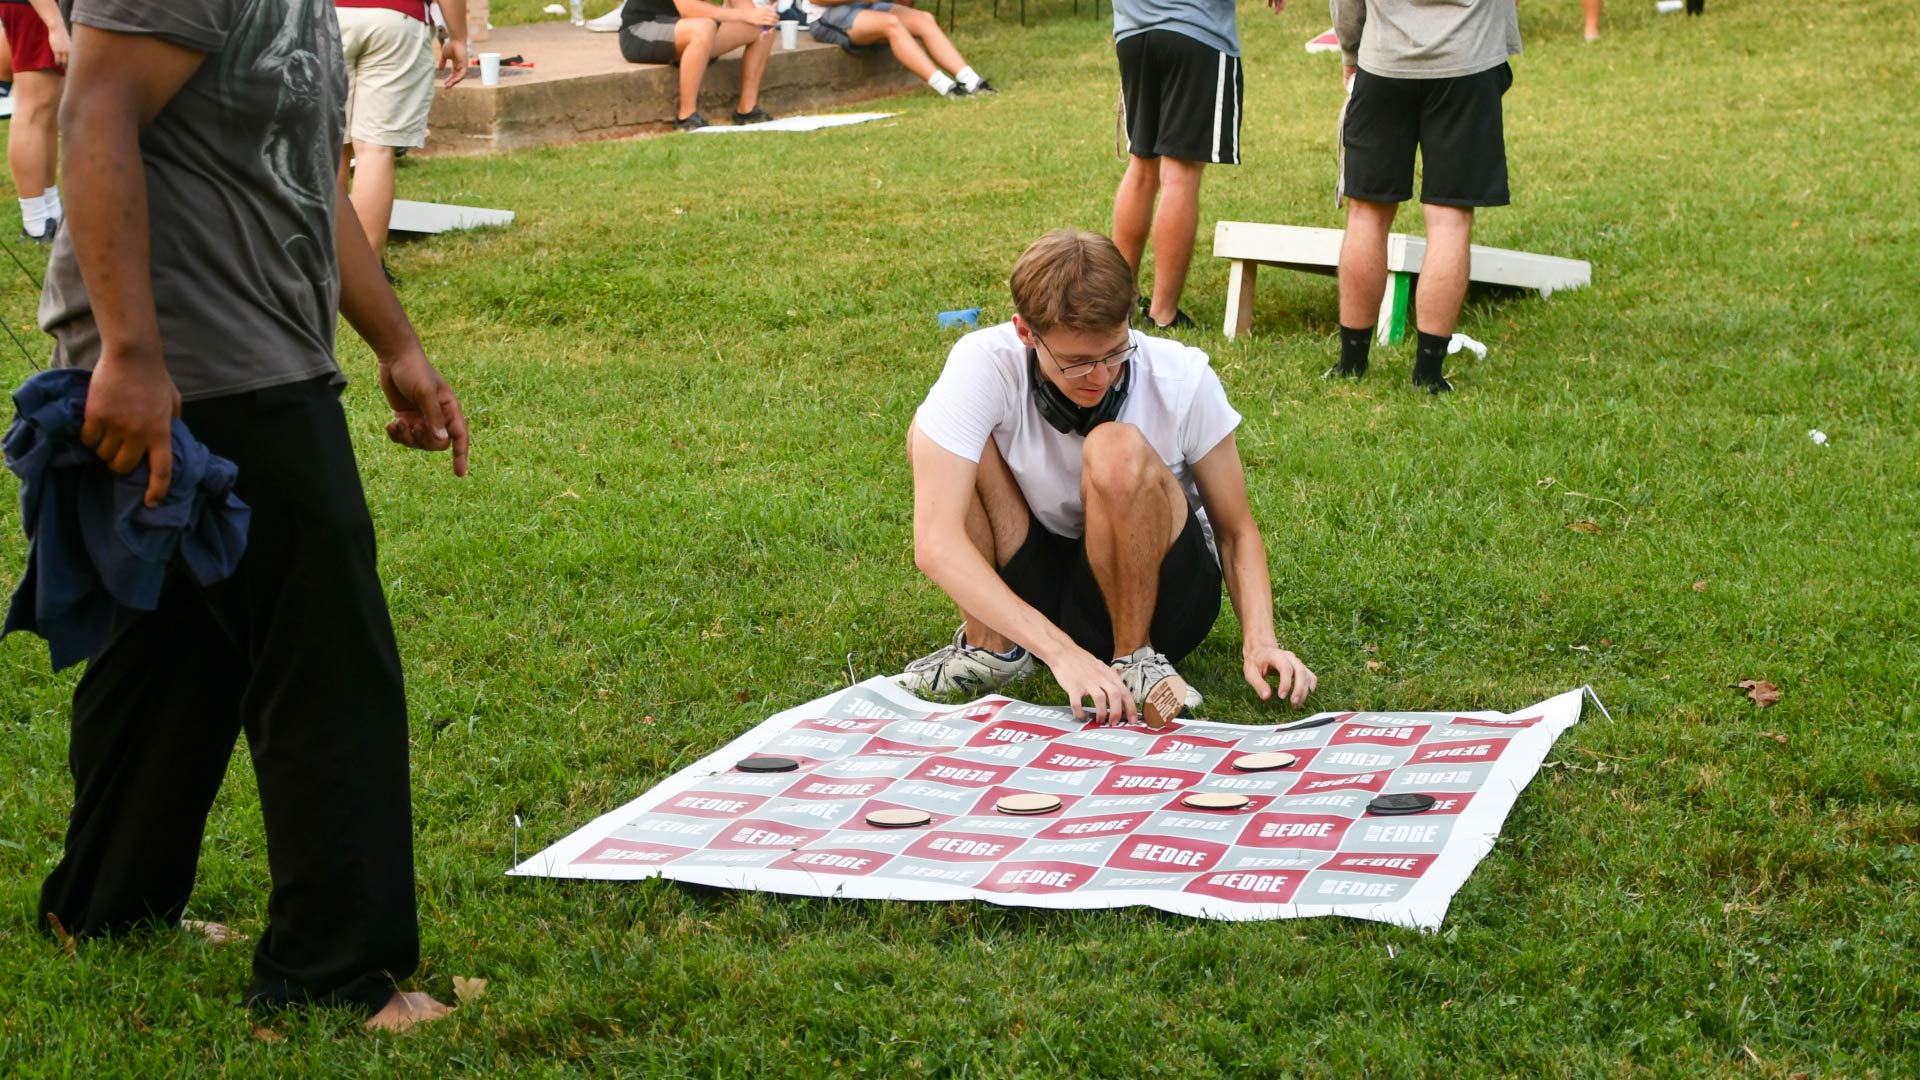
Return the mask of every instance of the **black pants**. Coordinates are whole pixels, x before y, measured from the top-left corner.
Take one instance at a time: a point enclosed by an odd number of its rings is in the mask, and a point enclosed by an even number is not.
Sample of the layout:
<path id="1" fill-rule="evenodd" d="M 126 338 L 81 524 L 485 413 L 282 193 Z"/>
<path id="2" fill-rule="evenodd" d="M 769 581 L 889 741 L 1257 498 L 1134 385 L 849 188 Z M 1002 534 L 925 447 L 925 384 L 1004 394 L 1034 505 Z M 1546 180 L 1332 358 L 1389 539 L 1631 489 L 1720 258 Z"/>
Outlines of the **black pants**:
<path id="1" fill-rule="evenodd" d="M 182 417 L 203 444 L 239 465 L 238 492 L 254 509 L 247 549 L 235 576 L 208 589 L 173 575 L 155 612 L 118 611 L 108 645 L 90 663 L 74 694 L 70 759 L 76 794 L 63 859 L 43 886 L 40 910 L 76 936 L 114 933 L 150 919 L 178 921 L 192 889 L 205 822 L 241 731 L 246 733 L 265 820 L 272 888 L 247 1000 L 262 1005 L 311 1001 L 378 1009 L 418 963 L 418 934 L 413 889 L 406 708 L 396 644 L 376 566 L 374 537 L 337 391 L 323 379 L 187 404 Z"/>

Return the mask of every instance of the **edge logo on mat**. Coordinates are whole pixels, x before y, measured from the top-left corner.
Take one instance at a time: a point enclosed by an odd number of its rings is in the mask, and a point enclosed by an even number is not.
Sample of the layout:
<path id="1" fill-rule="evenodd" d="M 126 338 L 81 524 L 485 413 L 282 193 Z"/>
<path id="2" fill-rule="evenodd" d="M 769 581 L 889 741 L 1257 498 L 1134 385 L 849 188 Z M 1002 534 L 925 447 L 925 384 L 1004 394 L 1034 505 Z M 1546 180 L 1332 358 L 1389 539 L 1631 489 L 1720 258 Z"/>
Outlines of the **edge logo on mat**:
<path id="1" fill-rule="evenodd" d="M 871 755 L 928 758 L 959 748 L 954 746 L 925 746 L 898 742 L 875 736 L 870 739 L 860 751 L 861 756 Z"/>
<path id="2" fill-rule="evenodd" d="M 998 745 L 1056 738 L 1064 734 L 1060 729 L 1044 724 L 1001 719 L 977 732 L 965 745 L 972 746 Z"/>
<path id="3" fill-rule="evenodd" d="M 1029 767 L 1051 770 L 1074 771 L 1113 767 L 1131 759 L 1128 755 L 1098 749 L 1056 744 L 1047 748 L 1030 763 Z"/>
<path id="4" fill-rule="evenodd" d="M 1361 743 L 1394 746 L 1410 746 L 1420 741 L 1431 729 L 1429 725 L 1382 723 L 1350 723 L 1338 728 L 1328 741 L 1329 746 L 1335 745 Z"/>
<path id="5" fill-rule="evenodd" d="M 1095 873 L 1094 868 L 1074 863 L 1043 861 L 1005 863 L 992 871 L 974 887 L 987 891 L 1013 893 L 1056 894 L 1069 892 L 1081 887 Z"/>
<path id="6" fill-rule="evenodd" d="M 1380 791 L 1394 774 L 1387 769 L 1349 774 L 1308 773 L 1301 775 L 1296 783 L 1286 794 L 1290 796 L 1302 796 L 1334 791 L 1353 790 Z"/>
<path id="7" fill-rule="evenodd" d="M 1353 822 L 1346 817 L 1269 812 L 1254 815 L 1237 840 L 1240 846 L 1270 848 L 1293 848 L 1332 851 L 1337 849 Z"/>
<path id="8" fill-rule="evenodd" d="M 683 793 L 656 807 L 653 812 L 719 818 L 732 818 L 754 811 L 769 800 L 770 796 L 696 790 Z"/>
<path id="9" fill-rule="evenodd" d="M 1405 753 L 1370 750 L 1351 745 L 1344 747 L 1325 747 L 1313 760 L 1317 766 L 1327 769 L 1344 769 L 1358 771 L 1368 771 L 1393 768 L 1403 760 Z"/>
<path id="10" fill-rule="evenodd" d="M 937 832 L 920 837 L 904 853 L 914 857 L 938 861 L 961 861 L 978 862 L 999 860 L 1016 851 L 1025 841 L 1025 837 L 958 832 Z"/>
<path id="11" fill-rule="evenodd" d="M 870 851 L 827 849 L 812 849 L 791 854 L 770 864 L 768 869 L 791 870 L 859 876 L 870 875 L 892 860 L 893 856 Z"/>
<path id="12" fill-rule="evenodd" d="M 1185 837 L 1150 834 L 1135 834 L 1124 839 L 1115 853 L 1107 862 L 1108 867 L 1147 871 L 1203 872 L 1214 867 L 1227 852 L 1227 845 Z"/>
<path id="13" fill-rule="evenodd" d="M 823 717 L 797 722 L 792 728 L 833 732 L 841 734 L 869 734 L 879 731 L 891 722 L 883 719 L 863 719 L 847 717 Z"/>
<path id="14" fill-rule="evenodd" d="M 1017 767 L 948 757 L 931 757 L 909 773 L 909 778 L 965 787 L 986 787 L 1004 783 L 1017 771 Z"/>
<path id="15" fill-rule="evenodd" d="M 1306 875 L 1302 872 L 1285 870 L 1232 870 L 1200 874 L 1189 883 L 1183 891 L 1219 899 L 1248 903 L 1290 903 Z"/>
<path id="16" fill-rule="evenodd" d="M 1200 782 L 1204 777 L 1203 773 L 1183 770 L 1134 765 L 1113 767 L 1094 790 L 1095 794 L 1104 795 L 1117 794 L 1124 795 L 1164 793 L 1178 791 Z"/>
<path id="17" fill-rule="evenodd" d="M 1177 733 L 1159 738 L 1147 752 L 1148 756 L 1175 751 L 1215 749 L 1232 749 L 1239 745 L 1240 740 L 1236 738 L 1217 738 L 1181 733 Z"/>
<path id="18" fill-rule="evenodd" d="M 1419 853 L 1402 853 L 1398 854 L 1352 852 L 1337 854 L 1319 868 L 1324 871 L 1417 878 L 1424 874 L 1438 856 L 1433 854 Z"/>
<path id="19" fill-rule="evenodd" d="M 742 819 L 709 841 L 709 847 L 728 849 L 748 848 L 757 849 L 800 847 L 813 842 L 826 835 L 827 830 L 807 828 L 759 819 Z"/>
<path id="20" fill-rule="evenodd" d="M 635 865 L 646 866 L 663 864 L 692 853 L 692 849 L 659 844 L 609 838 L 575 859 L 574 863 L 596 864 Z"/>
<path id="21" fill-rule="evenodd" d="M 892 786 L 895 781 L 892 777 L 854 778 L 816 775 L 798 780 L 781 794 L 784 798 L 814 800 L 833 800 L 855 798 L 868 799 Z"/>
<path id="22" fill-rule="evenodd" d="M 1411 891 L 1414 882 L 1409 879 L 1368 875 L 1340 874 L 1327 875 L 1324 871 L 1313 873 L 1310 885 L 1300 897 L 1301 902 L 1348 903 L 1357 901 L 1386 902 L 1397 901 Z"/>
<path id="23" fill-rule="evenodd" d="M 954 724 L 983 724 L 993 720 L 998 713 L 1011 703 L 1011 699 L 995 698 L 983 700 L 950 712 L 935 712 L 926 716 L 925 720 Z"/>
<path id="24" fill-rule="evenodd" d="M 1466 764 L 1476 764 L 1494 761 L 1499 757 L 1510 741 L 1505 738 L 1491 738 L 1466 742 L 1451 742 L 1430 744 L 1422 747 L 1407 761 L 1408 766 L 1444 762 Z"/>
<path id="25" fill-rule="evenodd" d="M 1079 839 L 1120 835 L 1126 834 L 1137 828 L 1151 815 L 1151 811 L 1143 810 L 1133 813 L 1105 815 L 1066 819 L 1055 822 L 1037 835 L 1043 839 Z"/>
<path id="26" fill-rule="evenodd" d="M 1038 860 L 1083 862 L 1096 866 L 1105 864 L 1123 839 L 1116 837 L 1071 840 L 1033 840 L 1020 853 L 1025 857 Z"/>

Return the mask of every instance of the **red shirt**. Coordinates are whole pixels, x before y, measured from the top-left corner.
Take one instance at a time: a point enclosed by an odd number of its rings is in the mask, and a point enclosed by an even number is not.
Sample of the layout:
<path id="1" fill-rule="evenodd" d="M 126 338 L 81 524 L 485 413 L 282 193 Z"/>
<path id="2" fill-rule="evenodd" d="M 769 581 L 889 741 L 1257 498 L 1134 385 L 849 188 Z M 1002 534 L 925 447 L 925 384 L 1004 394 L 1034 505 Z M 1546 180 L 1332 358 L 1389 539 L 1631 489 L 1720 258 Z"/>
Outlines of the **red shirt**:
<path id="1" fill-rule="evenodd" d="M 335 0 L 335 7 L 340 8 L 372 8 L 393 10 L 431 24 L 428 11 L 428 0 Z"/>

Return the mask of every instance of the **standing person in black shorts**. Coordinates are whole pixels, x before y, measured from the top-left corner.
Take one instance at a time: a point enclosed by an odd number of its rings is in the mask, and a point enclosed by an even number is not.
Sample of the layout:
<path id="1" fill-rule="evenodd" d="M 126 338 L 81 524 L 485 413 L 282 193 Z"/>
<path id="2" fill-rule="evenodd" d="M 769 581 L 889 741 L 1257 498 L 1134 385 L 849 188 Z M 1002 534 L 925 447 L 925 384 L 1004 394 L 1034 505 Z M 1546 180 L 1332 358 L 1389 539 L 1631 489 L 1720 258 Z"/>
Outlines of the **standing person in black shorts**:
<path id="1" fill-rule="evenodd" d="M 1111 241 L 1094 233 L 1059 230 L 1041 237 L 1020 256 L 1010 278 L 1015 318 L 960 338 L 909 428 L 916 565 L 959 607 L 962 623 L 949 644 L 910 664 L 895 681 L 917 694 L 985 693 L 1046 664 L 1077 718 L 1121 724 L 1144 714 L 1155 727 L 1202 703 L 1173 667 L 1208 636 L 1220 610 L 1223 581 L 1240 621 L 1244 678 L 1262 700 L 1306 701 L 1317 680 L 1295 654 L 1277 645 L 1266 548 L 1249 506 L 1246 478 L 1233 433 L 1241 421 L 1203 351 L 1131 329 L 1136 302 L 1134 272 Z"/>
<path id="2" fill-rule="evenodd" d="M 703 0 L 626 0 L 621 10 L 620 48 L 629 63 L 672 64 L 679 66 L 678 105 L 675 128 L 686 132 L 709 126 L 698 110 L 698 93 L 711 60 L 737 49 L 742 50 L 741 89 L 732 121 L 736 125 L 763 123 L 775 118 L 758 105 L 759 89 L 772 52 L 773 32 L 780 18 L 773 6 L 756 6 L 746 0 L 727 0 L 716 5 Z"/>
<path id="3" fill-rule="evenodd" d="M 1363 376 L 1386 281 L 1387 242 L 1398 204 L 1411 198 L 1416 146 L 1423 160 L 1421 205 L 1426 231 L 1426 249 L 1417 287 L 1415 385 L 1436 394 L 1452 390 L 1442 366 L 1467 290 L 1474 208 L 1509 203 L 1501 99 L 1514 78 L 1507 58 L 1521 51 L 1515 0 L 1481 0 L 1462 6 L 1407 0 L 1331 0 L 1350 93 L 1341 134 L 1344 157 L 1341 184 L 1349 209 L 1339 264 L 1340 375 Z"/>
<path id="4" fill-rule="evenodd" d="M 1155 257 L 1152 294 L 1140 300 L 1141 313 L 1157 329 L 1189 327 L 1194 323 L 1178 306 L 1187 276 L 1197 229 L 1200 185 L 1206 164 L 1238 164 L 1243 89 L 1234 0 L 1113 0 L 1114 31 L 1122 84 L 1123 124 L 1127 140 L 1128 167 L 1118 187 L 1114 204 L 1113 240 L 1137 276 L 1150 236 Z M 1267 0 L 1274 12 L 1283 10 L 1286 0 Z"/>

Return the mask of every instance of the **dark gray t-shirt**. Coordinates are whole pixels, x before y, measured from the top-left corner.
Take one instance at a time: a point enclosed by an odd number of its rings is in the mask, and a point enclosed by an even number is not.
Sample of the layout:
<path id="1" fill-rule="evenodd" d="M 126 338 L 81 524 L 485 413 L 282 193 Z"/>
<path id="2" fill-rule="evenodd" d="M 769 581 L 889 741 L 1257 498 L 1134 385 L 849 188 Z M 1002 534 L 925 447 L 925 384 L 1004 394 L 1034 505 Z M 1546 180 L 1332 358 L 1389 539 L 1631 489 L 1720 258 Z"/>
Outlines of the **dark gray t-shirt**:
<path id="1" fill-rule="evenodd" d="M 153 289 L 167 369 L 184 400 L 205 399 L 339 372 L 333 355 L 339 284 L 334 239 L 336 173 L 344 126 L 345 70 L 333 0 L 72 0 L 71 22 L 107 31 L 153 36 L 207 55 L 199 68 L 141 135 L 150 230 Z M 56 338 L 55 366 L 92 367 L 102 346 L 66 229 L 54 244 L 39 312 L 42 327 Z"/>

